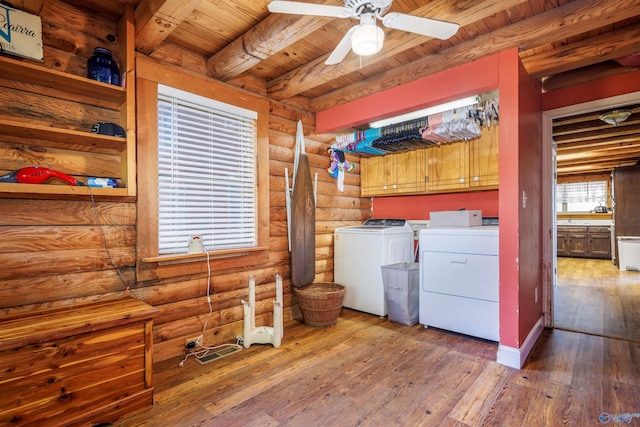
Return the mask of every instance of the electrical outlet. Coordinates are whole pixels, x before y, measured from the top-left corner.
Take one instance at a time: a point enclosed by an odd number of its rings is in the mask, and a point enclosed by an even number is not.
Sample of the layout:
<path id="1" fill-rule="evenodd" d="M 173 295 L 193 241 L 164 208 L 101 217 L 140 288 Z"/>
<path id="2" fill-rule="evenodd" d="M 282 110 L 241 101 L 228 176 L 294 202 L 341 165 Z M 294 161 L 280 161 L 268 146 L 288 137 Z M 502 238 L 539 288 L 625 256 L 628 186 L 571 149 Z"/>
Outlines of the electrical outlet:
<path id="1" fill-rule="evenodd" d="M 196 343 L 199 337 L 195 337 L 193 338 L 187 339 L 185 342 L 185 347 L 190 347 L 188 346 L 192 343 Z"/>

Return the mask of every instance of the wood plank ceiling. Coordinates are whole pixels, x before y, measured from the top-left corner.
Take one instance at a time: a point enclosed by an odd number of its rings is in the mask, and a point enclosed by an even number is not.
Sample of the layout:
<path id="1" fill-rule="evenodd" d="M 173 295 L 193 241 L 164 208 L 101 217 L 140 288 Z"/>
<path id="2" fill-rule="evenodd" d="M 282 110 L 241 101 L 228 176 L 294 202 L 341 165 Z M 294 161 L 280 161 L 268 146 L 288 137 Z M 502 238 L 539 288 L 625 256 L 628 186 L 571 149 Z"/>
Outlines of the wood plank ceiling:
<path id="1" fill-rule="evenodd" d="M 208 75 L 240 86 L 245 79 L 259 79 L 272 99 L 294 102 L 312 111 L 318 111 L 509 49 L 518 47 L 522 62 L 531 76 L 543 82 L 543 91 L 640 69 L 640 1 L 633 0 L 394 0 L 389 12 L 398 12 L 460 23 L 459 33 L 444 41 L 386 28 L 384 46 L 378 54 L 360 58 L 351 52 L 340 64 L 328 66 L 323 63 L 349 28 L 358 22 L 350 19 L 270 14 L 267 9 L 268 0 L 67 0 L 67 3 L 117 17 L 126 1 L 136 6 L 136 46 L 138 51 L 165 61 L 173 52 L 188 52 L 202 59 Z M 601 111 L 557 120 L 554 124 L 554 137 L 559 146 L 558 175 L 609 172 L 615 165 L 636 163 L 640 155 L 640 112 L 638 105 L 630 105 L 633 113 L 623 124 L 615 127 L 598 120 Z M 310 2 L 343 6 L 343 0 L 306 0 Z"/>

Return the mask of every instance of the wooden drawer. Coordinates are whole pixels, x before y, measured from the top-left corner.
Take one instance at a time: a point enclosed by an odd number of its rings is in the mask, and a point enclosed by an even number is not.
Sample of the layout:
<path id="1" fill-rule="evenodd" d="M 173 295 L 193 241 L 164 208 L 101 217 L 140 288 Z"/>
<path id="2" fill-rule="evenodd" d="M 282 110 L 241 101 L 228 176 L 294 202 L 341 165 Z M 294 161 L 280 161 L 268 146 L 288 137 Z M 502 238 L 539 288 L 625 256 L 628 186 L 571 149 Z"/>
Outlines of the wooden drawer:
<path id="1" fill-rule="evenodd" d="M 573 233 L 587 233 L 588 231 L 588 227 L 586 226 L 558 226 L 557 229 L 558 232 Z"/>
<path id="2" fill-rule="evenodd" d="M 3 374 L 0 398 L 0 425 L 70 425 L 88 423 L 109 423 L 151 405 L 153 401 L 153 390 L 151 382 L 151 353 L 152 319 L 157 309 L 130 297 L 122 297 L 61 309 L 31 311 L 0 317 L 0 370 Z"/>

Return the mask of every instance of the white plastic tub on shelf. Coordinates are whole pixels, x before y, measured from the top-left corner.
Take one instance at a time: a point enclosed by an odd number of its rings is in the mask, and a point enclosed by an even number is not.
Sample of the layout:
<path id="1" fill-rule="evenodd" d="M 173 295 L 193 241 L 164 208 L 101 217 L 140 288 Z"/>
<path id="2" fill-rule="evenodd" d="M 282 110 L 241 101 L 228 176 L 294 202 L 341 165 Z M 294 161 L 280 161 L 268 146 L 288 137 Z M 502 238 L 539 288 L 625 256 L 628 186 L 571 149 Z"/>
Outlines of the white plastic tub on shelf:
<path id="1" fill-rule="evenodd" d="M 618 236 L 618 243 L 619 269 L 622 271 L 640 271 L 640 236 Z"/>

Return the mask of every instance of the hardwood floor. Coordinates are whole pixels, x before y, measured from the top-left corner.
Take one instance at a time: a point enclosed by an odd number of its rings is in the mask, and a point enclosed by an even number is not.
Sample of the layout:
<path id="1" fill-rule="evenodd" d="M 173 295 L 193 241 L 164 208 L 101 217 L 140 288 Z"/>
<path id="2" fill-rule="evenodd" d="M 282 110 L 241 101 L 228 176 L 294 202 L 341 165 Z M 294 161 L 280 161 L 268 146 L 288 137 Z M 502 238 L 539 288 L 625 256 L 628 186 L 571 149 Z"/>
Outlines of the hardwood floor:
<path id="1" fill-rule="evenodd" d="M 558 328 L 604 336 L 640 341 L 640 273 L 632 271 L 621 271 L 609 260 L 587 259 L 559 257 L 557 265 L 557 285 L 554 290 L 554 326 Z"/>
<path id="2" fill-rule="evenodd" d="M 116 424 L 122 426 L 494 426 L 597 426 L 602 413 L 617 415 L 640 413 L 639 343 L 559 330 L 545 330 L 522 371 L 495 363 L 497 344 L 418 325 L 410 327 L 344 308 L 336 326 L 326 329 L 316 329 L 292 320 L 286 322 L 282 346 L 278 350 L 269 345 L 257 345 L 202 366 L 191 357 L 180 369 L 178 360 L 159 363 L 154 373 L 155 403 L 152 408 Z"/>

